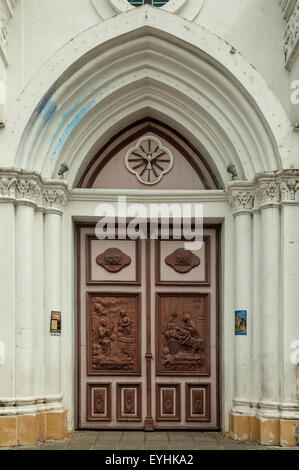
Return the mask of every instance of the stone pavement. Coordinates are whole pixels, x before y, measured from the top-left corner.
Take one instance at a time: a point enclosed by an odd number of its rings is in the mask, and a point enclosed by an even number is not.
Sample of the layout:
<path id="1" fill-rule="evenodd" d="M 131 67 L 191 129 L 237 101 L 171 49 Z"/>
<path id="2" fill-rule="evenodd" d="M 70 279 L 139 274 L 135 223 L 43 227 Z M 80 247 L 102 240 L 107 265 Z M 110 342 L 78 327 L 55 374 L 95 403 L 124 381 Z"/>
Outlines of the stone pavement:
<path id="1" fill-rule="evenodd" d="M 76 433 L 71 439 L 66 439 L 62 441 L 55 441 L 43 443 L 35 447 L 19 447 L 15 449 L 25 450 L 122 450 L 222 450 L 284 450 L 280 447 L 265 447 L 256 443 L 240 441 L 235 441 L 223 437 L 220 433 L 210 432 L 159 432 L 111 431 L 81 431 Z M 299 447 L 293 449 L 299 451 Z"/>

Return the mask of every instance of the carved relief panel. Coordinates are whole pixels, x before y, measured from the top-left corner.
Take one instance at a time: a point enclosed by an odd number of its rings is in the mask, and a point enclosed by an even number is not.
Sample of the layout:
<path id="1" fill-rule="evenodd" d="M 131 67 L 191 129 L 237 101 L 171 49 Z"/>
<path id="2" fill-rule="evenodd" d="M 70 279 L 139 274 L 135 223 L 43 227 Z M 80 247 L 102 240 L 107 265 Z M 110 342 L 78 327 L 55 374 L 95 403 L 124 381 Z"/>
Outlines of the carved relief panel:
<path id="1" fill-rule="evenodd" d="M 141 391 L 141 383 L 117 383 L 117 421 L 140 421 L 141 419 L 142 398 Z"/>
<path id="2" fill-rule="evenodd" d="M 181 421 L 181 384 L 156 383 L 156 417 L 157 421 Z"/>
<path id="3" fill-rule="evenodd" d="M 88 403 L 87 407 L 88 413 L 88 420 L 93 421 L 111 421 L 111 387 L 112 389 L 111 383 L 91 384 L 90 382 L 87 386 L 87 399 Z"/>
<path id="4" fill-rule="evenodd" d="M 157 375 L 208 375 L 210 366 L 210 337 L 209 314 L 209 294 L 190 294 L 184 293 L 180 294 L 160 293 L 156 297 L 156 342 L 157 360 L 156 367 Z"/>
<path id="5" fill-rule="evenodd" d="M 140 294 L 107 294 L 87 293 L 87 313 L 88 317 L 87 330 L 88 370 L 88 375 L 140 375 L 140 350 L 141 346 L 140 337 Z"/>
<path id="6" fill-rule="evenodd" d="M 186 421 L 190 422 L 193 421 L 201 422 L 202 421 L 210 421 L 211 417 L 211 384 L 201 383 L 186 383 L 186 389 L 185 393 L 186 401 Z"/>

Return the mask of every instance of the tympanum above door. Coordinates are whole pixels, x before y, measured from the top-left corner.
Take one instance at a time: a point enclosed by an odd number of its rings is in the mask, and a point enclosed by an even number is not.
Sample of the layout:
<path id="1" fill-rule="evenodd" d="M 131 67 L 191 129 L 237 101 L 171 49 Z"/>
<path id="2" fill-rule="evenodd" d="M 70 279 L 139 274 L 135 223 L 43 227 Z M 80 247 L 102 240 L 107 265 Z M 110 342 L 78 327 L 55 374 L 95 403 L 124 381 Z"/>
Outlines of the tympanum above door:
<path id="1" fill-rule="evenodd" d="M 197 189 L 201 190 L 212 189 L 220 189 L 216 178 L 204 157 L 194 146 L 178 133 L 169 127 L 157 121 L 150 119 L 145 119 L 128 127 L 111 139 L 94 157 L 82 175 L 78 185 L 80 188 L 113 189 Z"/>

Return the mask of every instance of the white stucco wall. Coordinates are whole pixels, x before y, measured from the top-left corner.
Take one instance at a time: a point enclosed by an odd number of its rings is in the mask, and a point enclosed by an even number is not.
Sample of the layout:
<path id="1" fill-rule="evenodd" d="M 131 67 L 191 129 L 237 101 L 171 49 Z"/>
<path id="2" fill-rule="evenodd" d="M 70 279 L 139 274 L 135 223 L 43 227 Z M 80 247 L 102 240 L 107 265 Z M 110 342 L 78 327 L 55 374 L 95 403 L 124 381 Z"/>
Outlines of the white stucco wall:
<path id="1" fill-rule="evenodd" d="M 30 79 L 37 71 L 43 63 L 47 60 L 64 44 L 82 31 L 116 14 L 112 8 L 109 0 L 102 0 L 96 4 L 101 16 L 91 0 L 18 0 L 13 17 L 9 26 L 9 43 L 8 48 L 9 66 L 7 70 L 7 93 L 8 109 L 12 105 Z M 290 112 L 290 74 L 284 67 L 283 37 L 286 25 L 282 15 L 281 7 L 276 0 L 205 0 L 194 21 L 217 34 L 238 49 L 264 78 L 269 86 L 280 100 L 286 111 Z M 197 13 L 198 5 L 198 0 L 188 0 L 179 12 L 182 17 L 190 17 L 190 11 Z"/>

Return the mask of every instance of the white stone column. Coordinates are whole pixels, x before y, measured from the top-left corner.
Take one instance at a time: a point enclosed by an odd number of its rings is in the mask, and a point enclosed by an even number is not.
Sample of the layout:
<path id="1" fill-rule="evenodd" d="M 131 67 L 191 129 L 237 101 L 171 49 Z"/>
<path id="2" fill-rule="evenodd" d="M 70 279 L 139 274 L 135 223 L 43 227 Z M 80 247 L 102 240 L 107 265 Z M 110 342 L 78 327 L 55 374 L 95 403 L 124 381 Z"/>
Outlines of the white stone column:
<path id="1" fill-rule="evenodd" d="M 44 234 L 44 281 L 45 289 L 44 296 L 45 344 L 45 367 L 44 384 L 47 410 L 54 411 L 58 411 L 62 409 L 62 390 L 61 383 L 62 379 L 61 372 L 61 342 L 62 338 L 59 336 L 51 336 L 50 331 L 50 320 L 52 311 L 61 312 L 61 299 L 62 295 L 61 288 L 61 246 L 62 242 L 61 227 L 61 216 L 63 207 L 66 201 L 66 197 L 64 191 L 54 187 L 48 189 L 43 192 L 43 204 L 45 209 Z M 62 327 L 63 325 L 63 316 L 62 318 Z"/>
<path id="2" fill-rule="evenodd" d="M 258 184 L 257 195 L 259 200 L 261 215 L 261 317 L 261 346 L 262 358 L 261 399 L 260 404 L 259 417 L 263 420 L 267 419 L 276 420 L 280 418 L 279 409 L 281 374 L 281 351 L 280 347 L 281 331 L 282 324 L 281 319 L 281 277 L 280 272 L 281 268 L 280 247 L 280 195 L 279 184 L 276 179 L 276 175 L 270 174 L 259 179 Z"/>
<path id="3" fill-rule="evenodd" d="M 235 351 L 235 381 L 233 407 L 233 415 L 242 415 L 248 417 L 251 413 L 251 336 L 252 296 L 252 211 L 254 199 L 254 193 L 252 187 L 245 183 L 236 183 L 231 188 L 232 195 L 231 199 L 235 220 L 235 283 L 234 287 L 235 299 L 235 311 L 240 310 L 247 311 L 247 335 L 234 337 Z M 248 425 L 244 426 L 242 436 L 235 433 L 237 438 L 245 439 L 249 439 L 249 417 L 248 419 Z"/>
<path id="4" fill-rule="evenodd" d="M 34 241 L 34 214 L 35 208 L 39 200 L 41 192 L 38 178 L 23 175 L 18 177 L 16 185 L 16 253 L 15 257 L 16 263 L 15 269 L 16 295 L 16 320 L 15 324 L 16 338 L 16 350 L 15 354 L 16 374 L 15 388 L 16 402 L 19 412 L 29 413 L 31 408 L 33 412 L 36 411 L 34 407 L 35 403 L 35 375 L 37 372 L 34 367 L 35 360 L 34 356 L 35 326 L 34 312 L 35 308 L 34 301 L 34 254 L 35 250 Z"/>
<path id="5" fill-rule="evenodd" d="M 292 349 L 292 345 L 299 351 L 299 320 L 298 303 L 299 281 L 299 170 L 286 172 L 286 176 L 281 183 L 282 225 L 281 241 L 282 249 L 282 304 L 281 308 L 283 344 L 283 366 L 281 416 L 282 420 L 299 420 L 299 415 L 298 393 L 299 379 L 299 365 L 295 363 L 296 358 L 299 364 L 299 354 L 294 354 L 296 349 Z M 282 441 L 289 440 L 283 435 L 285 434 L 282 429 Z M 295 439 L 291 442 L 285 442 L 289 445 L 296 445 Z M 295 434 L 291 428 L 289 435 L 295 437 Z M 294 342 L 298 342 L 297 347 Z"/>
<path id="6" fill-rule="evenodd" d="M 34 228 L 34 322 L 35 326 L 34 345 L 34 358 L 35 380 L 35 392 L 39 403 L 43 404 L 44 384 L 44 378 L 43 374 L 44 364 L 44 248 L 43 244 L 44 240 L 44 220 L 43 209 L 42 207 L 38 207 L 35 213 Z"/>
<path id="7" fill-rule="evenodd" d="M 15 221 L 14 194 L 15 178 L 12 176 L 0 175 L 0 219 L 1 223 L 0 232 L 0 275 L 1 279 L 0 286 L 0 340 L 3 344 L 4 352 L 3 363 L 0 363 L 0 401 L 1 407 L 6 406 L 5 415 L 10 407 L 13 413 L 15 370 L 15 269 L 14 265 L 15 255 Z"/>
<path id="8" fill-rule="evenodd" d="M 252 298 L 251 339 L 252 363 L 251 390 L 252 405 L 255 413 L 261 397 L 261 325 L 262 321 L 261 298 L 261 219 L 261 215 L 258 210 L 254 210 L 253 217 L 253 245 L 252 268 Z"/>

